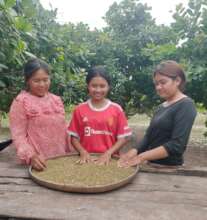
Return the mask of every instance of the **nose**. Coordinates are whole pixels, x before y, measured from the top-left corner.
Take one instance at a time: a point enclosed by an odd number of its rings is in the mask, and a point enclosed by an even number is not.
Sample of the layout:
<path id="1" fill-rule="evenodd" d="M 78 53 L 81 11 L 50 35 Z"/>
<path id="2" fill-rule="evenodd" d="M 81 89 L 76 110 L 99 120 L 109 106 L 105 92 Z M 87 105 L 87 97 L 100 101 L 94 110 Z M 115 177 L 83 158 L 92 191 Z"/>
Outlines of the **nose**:
<path id="1" fill-rule="evenodd" d="M 156 90 L 160 90 L 161 89 L 161 85 L 159 84 L 156 85 Z"/>
<path id="2" fill-rule="evenodd" d="M 45 85 L 44 81 L 40 81 L 39 84 L 40 87 L 44 87 Z"/>
<path id="3" fill-rule="evenodd" d="M 98 86 L 96 89 L 96 92 L 100 92 L 101 90 L 100 86 L 99 88 Z"/>

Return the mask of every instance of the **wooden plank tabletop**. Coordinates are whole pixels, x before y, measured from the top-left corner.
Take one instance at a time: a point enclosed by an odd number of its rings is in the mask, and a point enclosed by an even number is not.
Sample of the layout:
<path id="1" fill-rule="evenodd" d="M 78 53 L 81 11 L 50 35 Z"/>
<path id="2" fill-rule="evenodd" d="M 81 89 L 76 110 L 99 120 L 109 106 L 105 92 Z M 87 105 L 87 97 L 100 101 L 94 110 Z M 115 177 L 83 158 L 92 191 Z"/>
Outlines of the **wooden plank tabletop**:
<path id="1" fill-rule="evenodd" d="M 103 220 L 107 219 L 132 220 L 187 220 L 207 220 L 207 177 L 175 175 L 170 175 L 154 173 L 145 173 L 139 172 L 137 176 L 133 182 L 124 187 L 114 191 L 100 194 L 79 194 L 62 192 L 49 189 L 40 186 L 35 183 L 29 178 L 27 168 L 17 164 L 15 160 L 13 150 L 10 148 L 0 152 L 0 219 L 60 219 Z"/>

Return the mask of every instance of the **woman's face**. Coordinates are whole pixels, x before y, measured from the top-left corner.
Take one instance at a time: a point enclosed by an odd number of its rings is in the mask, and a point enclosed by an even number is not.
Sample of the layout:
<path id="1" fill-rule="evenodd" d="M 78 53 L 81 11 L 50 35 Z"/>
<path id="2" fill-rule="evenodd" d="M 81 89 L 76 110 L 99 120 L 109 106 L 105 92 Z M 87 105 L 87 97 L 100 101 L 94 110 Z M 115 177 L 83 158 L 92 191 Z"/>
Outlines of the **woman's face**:
<path id="1" fill-rule="evenodd" d="M 179 90 L 179 86 L 181 82 L 180 78 L 178 77 L 175 79 L 173 79 L 167 76 L 161 75 L 163 74 L 156 73 L 155 77 L 154 78 L 154 82 L 155 88 L 157 92 L 157 93 L 160 97 L 165 99 L 166 100 L 171 99 Z"/>
<path id="2" fill-rule="evenodd" d="M 101 76 L 97 76 L 92 78 L 88 85 L 88 89 L 90 97 L 95 101 L 101 101 L 107 96 L 109 89 L 109 85 L 107 81 L 102 77 Z"/>
<path id="3" fill-rule="evenodd" d="M 28 81 L 27 84 L 29 88 L 29 92 L 34 95 L 37 96 L 42 97 L 46 95 L 49 89 L 50 85 L 50 78 L 48 74 L 45 70 L 41 69 L 38 69 Z"/>

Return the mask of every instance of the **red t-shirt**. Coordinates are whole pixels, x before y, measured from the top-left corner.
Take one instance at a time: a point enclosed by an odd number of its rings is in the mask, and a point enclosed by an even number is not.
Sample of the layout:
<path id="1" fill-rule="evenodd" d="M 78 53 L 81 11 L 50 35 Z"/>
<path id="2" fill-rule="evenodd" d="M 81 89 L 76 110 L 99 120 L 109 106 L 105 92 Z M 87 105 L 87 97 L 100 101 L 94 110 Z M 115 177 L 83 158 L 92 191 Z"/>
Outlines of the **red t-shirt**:
<path id="1" fill-rule="evenodd" d="M 85 102 L 78 105 L 74 111 L 68 130 L 69 134 L 78 138 L 81 144 L 88 152 L 93 153 L 102 153 L 106 151 L 113 146 L 116 142 L 118 138 L 123 138 L 131 135 L 131 130 L 128 126 L 127 120 L 125 115 L 121 107 L 117 104 L 108 100 L 107 104 L 101 109 L 97 109 L 93 107 L 91 101 L 89 100 Z"/>

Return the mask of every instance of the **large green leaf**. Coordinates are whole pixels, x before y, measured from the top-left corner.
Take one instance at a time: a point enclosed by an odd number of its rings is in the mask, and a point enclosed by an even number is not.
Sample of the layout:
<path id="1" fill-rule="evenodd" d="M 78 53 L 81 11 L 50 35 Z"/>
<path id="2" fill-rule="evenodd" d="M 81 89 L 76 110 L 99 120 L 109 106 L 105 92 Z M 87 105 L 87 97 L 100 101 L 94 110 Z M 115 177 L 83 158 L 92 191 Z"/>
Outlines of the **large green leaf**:
<path id="1" fill-rule="evenodd" d="M 23 52 L 29 57 L 32 58 L 36 58 L 36 56 L 30 52 L 26 51 Z"/>

